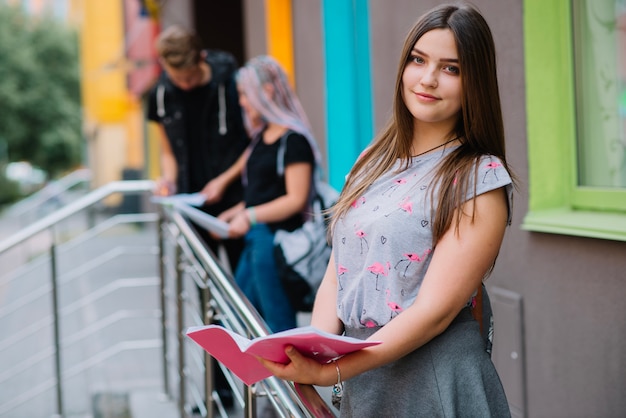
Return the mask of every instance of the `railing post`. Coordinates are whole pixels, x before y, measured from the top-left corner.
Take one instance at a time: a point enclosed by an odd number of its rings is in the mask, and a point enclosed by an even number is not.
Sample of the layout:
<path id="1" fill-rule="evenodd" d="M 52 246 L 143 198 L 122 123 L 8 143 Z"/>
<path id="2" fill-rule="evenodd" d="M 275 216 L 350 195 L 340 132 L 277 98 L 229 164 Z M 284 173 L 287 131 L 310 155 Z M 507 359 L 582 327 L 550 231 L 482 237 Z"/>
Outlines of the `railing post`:
<path id="1" fill-rule="evenodd" d="M 213 395 L 212 397 L 214 382 L 214 363 L 210 354 L 205 351 L 204 353 L 205 367 L 205 405 L 207 409 L 207 418 L 213 418 L 214 414 L 213 401 Z M 201 309 L 202 316 L 206 325 L 214 323 L 214 312 L 209 302 L 210 300 L 210 295 L 208 286 L 204 286 L 203 288 L 199 289 L 200 293 Z"/>
<path id="2" fill-rule="evenodd" d="M 182 250 L 177 242 L 175 258 L 176 272 L 176 294 L 177 316 L 178 353 L 179 373 L 179 412 L 181 418 L 186 417 L 185 405 L 186 401 L 186 382 L 184 346 L 184 319 L 183 317 L 184 313 L 183 274 L 184 268 L 182 258 Z"/>
<path id="3" fill-rule="evenodd" d="M 163 374 L 164 394 L 170 399 L 169 372 L 167 359 L 168 351 L 167 325 L 166 290 L 166 274 L 164 249 L 165 245 L 164 240 L 164 222 L 163 209 L 159 205 L 158 214 L 157 230 L 158 236 L 158 246 L 159 274 L 160 277 L 159 282 L 160 298 L 161 320 L 162 357 L 163 369 Z"/>
<path id="4" fill-rule="evenodd" d="M 50 247 L 51 273 L 51 285 L 52 289 L 51 294 L 52 298 L 53 318 L 53 333 L 55 352 L 54 356 L 55 360 L 56 397 L 57 405 L 57 413 L 59 417 L 64 417 L 63 402 L 62 377 L 61 374 L 61 355 L 60 332 L 60 318 L 59 311 L 57 267 L 56 246 L 53 239 L 53 242 Z"/>
<path id="5" fill-rule="evenodd" d="M 256 388 L 253 384 L 253 386 L 244 385 L 244 397 L 245 397 L 244 416 L 246 418 L 256 418 Z"/>

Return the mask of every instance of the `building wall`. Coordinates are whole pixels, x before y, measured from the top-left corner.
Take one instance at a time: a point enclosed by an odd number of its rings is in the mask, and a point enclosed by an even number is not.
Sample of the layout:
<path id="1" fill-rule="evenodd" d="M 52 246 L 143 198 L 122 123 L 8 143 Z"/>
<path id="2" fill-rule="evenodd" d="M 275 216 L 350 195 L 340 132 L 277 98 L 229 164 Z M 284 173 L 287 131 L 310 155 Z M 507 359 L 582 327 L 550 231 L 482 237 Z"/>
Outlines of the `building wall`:
<path id="1" fill-rule="evenodd" d="M 327 138 L 326 134 L 325 95 L 325 89 L 320 87 L 325 85 L 322 26 L 322 21 L 320 0 L 293 0 L 294 59 L 295 80 L 296 90 L 312 126 L 313 132 L 320 146 L 322 153 L 326 156 L 326 144 Z"/>
<path id="2" fill-rule="evenodd" d="M 512 224 L 507 232 L 496 267 L 487 284 L 494 306 L 496 321 L 496 342 L 494 360 L 504 382 L 515 416 L 540 417 L 620 417 L 626 410 L 626 317 L 621 306 L 626 298 L 626 243 L 612 241 L 524 231 L 520 227 L 528 208 L 528 152 L 526 136 L 526 115 L 522 0 L 474 0 L 491 26 L 497 46 L 500 90 L 504 116 L 508 159 L 519 181 L 514 203 Z M 375 132 L 382 128 L 389 116 L 399 54 L 405 34 L 421 13 L 440 2 L 436 0 L 387 0 L 369 2 L 372 82 Z M 326 141 L 324 51 L 322 0 L 292 0 L 296 88 L 312 121 L 315 133 L 323 145 Z M 244 22 L 246 53 L 248 57 L 267 52 L 262 2 L 246 0 L 244 4 Z"/>
<path id="3" fill-rule="evenodd" d="M 493 30 L 498 56 L 500 90 L 505 124 L 508 159 L 519 180 L 515 201 L 512 226 L 508 229 L 495 271 L 487 282 L 494 304 L 496 319 L 496 349 L 494 359 L 505 383 L 514 415 L 532 417 L 619 417 L 626 411 L 626 398 L 622 395 L 626 389 L 626 319 L 621 306 L 626 297 L 626 244 L 622 242 L 528 232 L 520 228 L 528 207 L 528 154 L 526 136 L 524 59 L 522 2 L 515 0 L 475 0 L 475 4 L 481 9 Z M 388 0 L 384 2 L 370 1 L 373 86 L 376 131 L 383 127 L 389 116 L 399 54 L 406 32 L 422 12 L 439 3 L 435 0 L 416 2 L 408 0 Z"/>

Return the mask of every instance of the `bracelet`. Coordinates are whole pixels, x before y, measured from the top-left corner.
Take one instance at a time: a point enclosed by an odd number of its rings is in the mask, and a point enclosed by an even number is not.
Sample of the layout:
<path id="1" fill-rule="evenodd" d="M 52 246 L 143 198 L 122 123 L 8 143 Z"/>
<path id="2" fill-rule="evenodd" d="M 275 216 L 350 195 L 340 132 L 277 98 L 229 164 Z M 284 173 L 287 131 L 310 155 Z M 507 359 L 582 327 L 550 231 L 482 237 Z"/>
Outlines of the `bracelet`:
<path id="1" fill-rule="evenodd" d="M 332 360 L 335 366 L 337 374 L 337 383 L 333 385 L 331 396 L 331 401 L 334 406 L 339 409 L 341 401 L 343 394 L 343 383 L 341 380 L 341 374 L 337 359 Z"/>
<path id="2" fill-rule="evenodd" d="M 250 207 L 246 209 L 246 213 L 250 224 L 250 226 L 254 226 L 257 224 L 256 213 L 254 207 Z"/>

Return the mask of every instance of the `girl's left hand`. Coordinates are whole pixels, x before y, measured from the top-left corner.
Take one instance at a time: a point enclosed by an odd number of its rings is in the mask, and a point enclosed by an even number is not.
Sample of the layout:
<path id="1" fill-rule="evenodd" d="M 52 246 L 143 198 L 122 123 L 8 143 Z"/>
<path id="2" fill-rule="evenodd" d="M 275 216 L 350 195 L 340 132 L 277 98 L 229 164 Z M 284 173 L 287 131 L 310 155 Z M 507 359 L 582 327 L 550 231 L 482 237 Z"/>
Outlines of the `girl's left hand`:
<path id="1" fill-rule="evenodd" d="M 287 346 L 284 353 L 289 357 L 289 363 L 285 364 L 277 363 L 264 359 L 258 358 L 262 365 L 270 371 L 275 376 L 284 380 L 292 381 L 303 384 L 322 385 L 328 386 L 333 384 L 333 381 L 328 382 L 324 381 L 324 366 L 316 361 L 302 355 L 292 346 Z"/>
<path id="2" fill-rule="evenodd" d="M 250 221 L 247 214 L 245 210 L 241 210 L 233 217 L 229 224 L 229 238 L 238 238 L 243 236 L 249 231 L 250 227 Z"/>

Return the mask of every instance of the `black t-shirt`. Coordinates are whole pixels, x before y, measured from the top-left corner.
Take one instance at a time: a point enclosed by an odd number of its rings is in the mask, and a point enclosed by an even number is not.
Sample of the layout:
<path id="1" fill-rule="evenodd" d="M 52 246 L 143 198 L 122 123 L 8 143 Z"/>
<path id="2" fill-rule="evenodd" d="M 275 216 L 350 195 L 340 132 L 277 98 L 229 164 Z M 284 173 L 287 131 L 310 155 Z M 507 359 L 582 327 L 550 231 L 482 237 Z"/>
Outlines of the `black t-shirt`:
<path id="1" fill-rule="evenodd" d="M 207 114 L 210 89 L 210 83 L 185 91 L 174 86 L 172 87 L 176 92 L 183 107 L 183 114 L 184 132 L 186 132 L 186 143 L 187 159 L 189 166 L 189 172 L 188 181 L 190 190 L 195 192 L 201 190 L 215 175 L 209 172 L 211 167 L 207 164 L 209 152 L 208 127 L 208 118 Z M 147 119 L 161 123 L 161 121 L 157 114 L 157 110 L 156 99 L 148 101 Z"/>
<path id="2" fill-rule="evenodd" d="M 187 148 L 190 174 L 189 177 L 189 184 L 190 190 L 201 190 L 216 174 L 210 172 L 210 165 L 208 164 L 208 157 L 210 153 L 209 146 L 209 141 L 207 136 L 208 128 L 208 120 L 207 113 L 209 90 L 209 85 L 207 84 L 188 91 L 181 91 L 182 100 L 185 110 L 185 129 L 188 135 L 188 139 Z"/>
<path id="3" fill-rule="evenodd" d="M 281 139 L 271 144 L 266 144 L 260 139 L 252 151 L 246 166 L 247 185 L 244 190 L 244 199 L 247 207 L 255 206 L 261 204 L 266 203 L 286 194 L 286 189 L 284 176 L 279 176 L 277 169 L 277 157 Z M 287 134 L 284 161 L 285 168 L 290 164 L 305 162 L 314 165 L 314 154 L 308 141 L 303 135 L 289 130 Z M 303 224 L 302 214 L 298 213 L 283 221 L 269 224 L 273 230 L 279 229 L 294 230 Z"/>
<path id="4" fill-rule="evenodd" d="M 160 80 L 151 90 L 147 99 L 147 119 L 160 123 L 164 127 L 177 164 L 177 184 L 179 193 L 192 193 L 200 191 L 208 182 L 231 167 L 245 149 L 249 142 L 244 126 L 233 71 L 233 65 L 225 63 L 224 52 L 208 51 L 206 61 L 211 67 L 213 77 L 209 83 L 186 91 L 178 88 L 169 80 L 165 71 Z M 217 215 L 241 201 L 243 193 L 241 181 L 237 179 L 228 187 L 220 201 L 214 204 L 203 206 L 203 210 L 213 215 Z"/>

